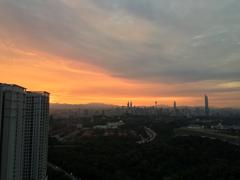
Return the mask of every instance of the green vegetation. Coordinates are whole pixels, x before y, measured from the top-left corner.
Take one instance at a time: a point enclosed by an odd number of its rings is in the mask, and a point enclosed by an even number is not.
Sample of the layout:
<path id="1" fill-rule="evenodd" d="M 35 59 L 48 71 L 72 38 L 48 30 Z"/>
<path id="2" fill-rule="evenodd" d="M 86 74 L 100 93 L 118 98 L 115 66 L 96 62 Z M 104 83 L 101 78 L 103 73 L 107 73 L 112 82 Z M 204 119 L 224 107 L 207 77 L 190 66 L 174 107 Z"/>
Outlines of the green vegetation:
<path id="1" fill-rule="evenodd" d="M 214 140 L 193 136 L 179 137 L 175 136 L 174 129 L 181 127 L 184 123 L 177 121 L 169 123 L 147 122 L 145 120 L 140 122 L 136 121 L 132 121 L 128 128 L 130 127 L 140 131 L 142 125 L 147 125 L 153 129 L 158 135 L 154 141 L 148 144 L 139 145 L 135 143 L 135 139 L 128 138 L 106 137 L 94 137 L 83 140 L 71 146 L 57 146 L 51 145 L 49 149 L 49 161 L 61 167 L 68 172 L 73 172 L 74 175 L 80 177 L 84 180 L 240 180 L 240 147 L 226 143 L 219 140 Z"/>

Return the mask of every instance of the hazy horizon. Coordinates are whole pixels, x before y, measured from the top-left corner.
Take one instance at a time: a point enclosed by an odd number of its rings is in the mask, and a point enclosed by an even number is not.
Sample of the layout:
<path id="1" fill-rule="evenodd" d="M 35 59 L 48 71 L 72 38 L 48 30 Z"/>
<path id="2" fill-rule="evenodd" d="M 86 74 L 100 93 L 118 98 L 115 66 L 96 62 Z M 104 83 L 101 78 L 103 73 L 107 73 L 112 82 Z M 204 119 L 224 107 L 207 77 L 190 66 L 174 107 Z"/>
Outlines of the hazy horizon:
<path id="1" fill-rule="evenodd" d="M 73 104 L 65 103 L 50 103 L 50 106 L 87 106 L 92 107 L 90 106 L 105 107 L 127 107 L 127 104 L 118 105 L 116 104 L 107 104 L 103 102 L 91 102 L 89 103 L 82 104 L 80 103 Z M 205 107 L 204 104 L 200 105 L 189 105 L 177 104 L 177 107 L 184 108 L 182 107 L 195 108 L 203 108 Z M 237 107 L 225 106 L 210 106 L 211 109 L 240 109 L 240 107 L 236 106 Z M 151 104 L 147 105 L 142 104 L 138 105 L 134 105 L 133 103 L 133 107 L 155 107 L 154 102 L 151 106 Z M 173 104 L 159 104 L 156 106 L 161 107 L 165 107 L 169 108 L 173 107 Z"/>

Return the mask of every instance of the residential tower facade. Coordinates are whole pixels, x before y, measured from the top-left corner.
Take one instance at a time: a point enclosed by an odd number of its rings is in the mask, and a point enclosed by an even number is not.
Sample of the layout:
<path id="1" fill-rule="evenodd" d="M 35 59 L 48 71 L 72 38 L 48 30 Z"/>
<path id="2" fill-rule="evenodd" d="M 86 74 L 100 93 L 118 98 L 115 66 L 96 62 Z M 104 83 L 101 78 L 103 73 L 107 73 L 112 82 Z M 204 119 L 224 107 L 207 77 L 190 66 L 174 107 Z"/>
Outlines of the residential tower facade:
<path id="1" fill-rule="evenodd" d="M 49 94 L 46 92 L 29 92 L 24 88 L 16 85 L 0 84 L 0 159 L 1 164 L 0 167 L 0 179 L 13 180 L 45 180 L 47 171 L 47 158 L 48 136 L 48 127 L 49 105 Z"/>

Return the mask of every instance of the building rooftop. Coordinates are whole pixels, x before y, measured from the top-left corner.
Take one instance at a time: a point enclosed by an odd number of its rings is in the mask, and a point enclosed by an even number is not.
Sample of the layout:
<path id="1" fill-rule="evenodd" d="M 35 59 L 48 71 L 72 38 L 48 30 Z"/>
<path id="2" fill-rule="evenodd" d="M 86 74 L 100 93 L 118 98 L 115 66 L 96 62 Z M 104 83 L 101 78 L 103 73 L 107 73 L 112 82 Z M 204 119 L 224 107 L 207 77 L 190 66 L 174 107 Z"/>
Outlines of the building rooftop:
<path id="1" fill-rule="evenodd" d="M 49 93 L 45 91 L 28 91 L 26 92 L 32 95 L 39 95 L 48 97 L 50 93 Z"/>
<path id="2" fill-rule="evenodd" d="M 25 92 L 32 95 L 39 95 L 48 97 L 50 93 L 49 93 L 45 91 L 27 91 L 26 88 L 23 87 L 15 84 L 12 84 L 0 83 L 0 89 L 3 88 L 5 90 L 11 90 Z"/>
<path id="3" fill-rule="evenodd" d="M 12 84 L 0 83 L 0 88 L 5 88 L 13 90 L 17 90 L 26 91 L 26 88 L 23 87 L 15 84 Z"/>

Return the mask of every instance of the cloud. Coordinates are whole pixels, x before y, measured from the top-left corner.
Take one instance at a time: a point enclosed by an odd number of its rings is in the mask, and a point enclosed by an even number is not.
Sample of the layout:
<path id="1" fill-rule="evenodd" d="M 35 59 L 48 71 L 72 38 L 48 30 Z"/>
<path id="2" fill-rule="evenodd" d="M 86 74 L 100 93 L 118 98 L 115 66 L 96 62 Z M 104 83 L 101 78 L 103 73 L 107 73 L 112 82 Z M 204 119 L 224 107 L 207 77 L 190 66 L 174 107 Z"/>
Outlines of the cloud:
<path id="1" fill-rule="evenodd" d="M 0 39 L 4 47 L 13 51 L 34 53 L 35 51 L 81 62 L 97 66 L 105 70 L 110 76 L 147 83 L 165 83 L 170 84 L 193 83 L 208 81 L 238 82 L 240 75 L 240 55 L 239 51 L 240 33 L 239 19 L 240 15 L 240 0 L 203 0 L 199 1 L 193 0 L 84 0 L 77 1 L 73 0 L 0 0 Z"/>

